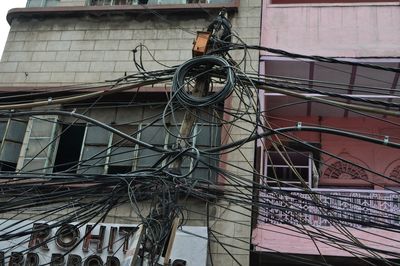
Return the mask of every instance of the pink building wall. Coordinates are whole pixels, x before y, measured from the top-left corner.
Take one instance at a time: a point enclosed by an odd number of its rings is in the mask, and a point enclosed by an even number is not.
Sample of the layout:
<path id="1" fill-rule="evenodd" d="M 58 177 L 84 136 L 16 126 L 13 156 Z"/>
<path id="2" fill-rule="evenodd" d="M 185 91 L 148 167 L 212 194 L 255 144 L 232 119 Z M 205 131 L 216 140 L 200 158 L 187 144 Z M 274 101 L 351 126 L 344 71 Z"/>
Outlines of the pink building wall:
<path id="1" fill-rule="evenodd" d="M 299 54 L 339 57 L 398 57 L 400 53 L 400 13 L 398 3 L 357 3 L 335 4 L 272 4 L 268 0 L 263 2 L 261 41 L 262 46 L 280 49 Z M 389 135 L 391 141 L 400 142 L 400 130 L 398 126 L 392 125 L 369 118 L 351 116 L 345 117 L 328 107 L 320 108 L 310 116 L 298 116 L 305 114 L 306 105 L 296 105 L 288 108 L 267 121 L 275 128 L 290 126 L 295 126 L 297 121 L 301 121 L 303 125 L 318 125 L 343 129 L 369 135 L 383 140 L 383 135 Z M 320 143 L 322 150 L 332 153 L 385 175 L 391 175 L 397 166 L 400 171 L 400 153 L 396 149 L 332 135 L 307 132 L 299 132 L 294 134 L 305 141 Z M 288 226 L 259 223 L 253 231 L 253 243 L 258 251 L 306 254 L 319 254 L 312 239 L 305 235 L 288 230 Z M 322 154 L 321 177 L 319 183 L 322 187 L 349 188 L 380 189 L 388 187 L 394 188 L 396 184 L 368 172 L 368 180 L 377 184 L 373 185 L 361 180 L 348 179 L 334 180 L 326 178 L 324 173 L 329 165 L 338 161 Z M 349 228 L 349 231 L 369 246 L 380 248 L 386 248 L 397 252 L 400 247 L 397 241 L 389 241 L 384 237 L 391 237 L 398 240 L 399 235 L 395 235 L 386 231 L 368 228 L 365 232 Z M 317 241 L 317 245 L 323 255 L 342 256 L 354 256 L 341 250 Z M 308 71 L 307 67 L 287 70 L 287 76 L 298 71 Z M 266 110 L 270 107 L 269 102 L 276 99 L 268 96 L 265 102 Z M 400 123 L 399 118 L 387 117 L 393 122 Z M 335 76 L 327 76 L 327 80 L 336 80 Z M 333 230 L 333 227 L 325 227 L 321 230 Z M 317 110 L 317 105 L 313 103 L 313 110 Z M 301 76 L 307 78 L 308 74 Z"/>
<path id="2" fill-rule="evenodd" d="M 390 176 L 395 167 L 400 167 L 400 154 L 398 150 L 393 148 L 344 137 L 327 134 L 308 132 L 295 133 L 295 135 L 304 141 L 321 143 L 321 150 L 338 155 L 355 163 L 360 164 L 379 173 Z M 308 117 L 286 116 L 282 119 L 276 118 L 269 121 L 275 127 L 281 127 L 294 126 L 296 121 L 302 121 L 302 125 L 317 125 L 325 127 L 337 128 L 358 133 L 383 140 L 385 136 L 389 136 L 389 140 L 395 142 L 400 143 L 400 127 L 376 120 L 371 118 L 359 117 Z M 382 187 L 389 187 L 398 186 L 395 183 L 373 174 L 368 173 L 368 179 L 377 185 L 359 180 L 350 180 L 346 179 L 340 180 L 326 180 L 323 174 L 328 165 L 338 160 L 322 154 L 321 159 L 322 160 L 320 185 L 325 186 L 344 187 L 368 187 L 372 189 L 382 189 Z M 400 118 L 389 118 L 392 122 L 400 124 Z"/>
<path id="3" fill-rule="evenodd" d="M 293 254 L 298 254 L 319 255 L 321 253 L 326 256 L 346 256 L 353 257 L 354 253 L 360 256 L 366 256 L 370 255 L 365 249 L 357 248 L 352 248 L 353 254 L 343 250 L 343 246 L 332 244 L 333 243 L 325 244 L 326 240 L 319 241 L 318 238 L 311 239 L 310 237 L 287 225 L 279 225 L 263 224 L 253 231 L 253 242 L 256 246 L 256 251 L 281 252 L 287 252 Z M 379 249 L 383 249 L 386 251 L 398 252 L 400 248 L 400 244 L 398 240 L 400 234 L 385 230 L 368 228 L 368 231 L 351 228 L 347 228 L 348 232 L 355 237 L 360 240 L 360 242 L 369 247 Z M 340 239 L 349 241 L 343 234 L 333 227 L 326 227 L 321 229 L 334 236 Z M 316 230 L 306 225 L 304 229 L 316 232 Z M 387 259 L 391 256 L 385 256 Z"/>
<path id="4" fill-rule="evenodd" d="M 368 3 L 362 4 L 358 3 L 352 4 L 288 4 L 284 5 L 270 4 L 268 0 L 263 3 L 261 45 L 286 50 L 293 52 L 309 55 L 313 54 L 325 56 L 346 57 L 381 57 L 400 56 L 400 15 L 398 3 Z"/>

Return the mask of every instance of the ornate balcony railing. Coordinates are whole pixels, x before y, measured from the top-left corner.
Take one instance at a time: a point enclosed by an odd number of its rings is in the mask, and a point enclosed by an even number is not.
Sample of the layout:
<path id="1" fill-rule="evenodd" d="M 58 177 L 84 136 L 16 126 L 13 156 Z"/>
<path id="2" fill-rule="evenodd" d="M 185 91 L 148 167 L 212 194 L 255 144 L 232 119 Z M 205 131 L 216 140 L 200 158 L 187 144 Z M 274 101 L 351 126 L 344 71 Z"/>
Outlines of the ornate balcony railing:
<path id="1" fill-rule="evenodd" d="M 385 227 L 400 228 L 400 194 L 392 191 L 354 190 L 313 189 L 310 191 L 305 191 L 290 189 L 277 189 L 267 192 L 262 191 L 259 195 L 259 199 L 261 203 L 259 210 L 258 223 L 285 224 L 302 224 L 316 226 L 330 226 L 336 223 L 353 227 Z"/>

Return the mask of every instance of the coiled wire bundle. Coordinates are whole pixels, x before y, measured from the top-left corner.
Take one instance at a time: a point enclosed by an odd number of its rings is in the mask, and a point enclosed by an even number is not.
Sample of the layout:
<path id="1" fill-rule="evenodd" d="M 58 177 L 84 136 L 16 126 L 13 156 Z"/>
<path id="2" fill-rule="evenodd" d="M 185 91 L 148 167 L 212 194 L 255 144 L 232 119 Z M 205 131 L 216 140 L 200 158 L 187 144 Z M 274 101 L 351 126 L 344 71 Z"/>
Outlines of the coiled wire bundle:
<path id="1" fill-rule="evenodd" d="M 230 64 L 222 57 L 211 55 L 204 55 L 206 56 L 196 57 L 191 59 L 182 64 L 176 71 L 173 78 L 172 91 L 173 95 L 183 106 L 200 107 L 210 106 L 223 101 L 228 97 L 229 97 L 233 90 L 235 85 L 235 74 Z M 191 92 L 185 89 L 189 82 L 201 78 L 207 79 L 212 75 L 220 77 L 219 76 L 225 75 L 225 84 L 222 89 L 212 94 L 206 95 L 202 97 L 198 97 L 191 94 Z"/>

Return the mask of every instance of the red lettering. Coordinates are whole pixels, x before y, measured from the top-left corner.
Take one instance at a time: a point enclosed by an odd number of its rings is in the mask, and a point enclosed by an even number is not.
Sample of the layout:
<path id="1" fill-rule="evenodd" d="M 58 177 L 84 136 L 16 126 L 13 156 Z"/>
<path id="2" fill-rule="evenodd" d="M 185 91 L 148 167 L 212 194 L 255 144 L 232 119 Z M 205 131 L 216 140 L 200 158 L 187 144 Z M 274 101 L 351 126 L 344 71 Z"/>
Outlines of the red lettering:
<path id="1" fill-rule="evenodd" d="M 103 266 L 103 262 L 100 256 L 94 255 L 92 255 L 88 257 L 85 261 L 84 266 Z"/>
<path id="2" fill-rule="evenodd" d="M 119 230 L 119 234 L 124 236 L 124 240 L 123 251 L 124 255 L 126 253 L 129 247 L 129 240 L 132 235 L 138 230 L 138 227 L 120 227 Z"/>
<path id="3" fill-rule="evenodd" d="M 69 250 L 79 241 L 80 235 L 79 229 L 75 226 L 70 224 L 65 224 L 58 229 L 56 233 L 56 243 L 58 247 L 65 250 Z"/>
<path id="4" fill-rule="evenodd" d="M 22 253 L 23 252 L 12 252 L 11 255 L 9 262 L 9 266 L 22 266 L 24 261 L 24 257 Z"/>
<path id="5" fill-rule="evenodd" d="M 67 265 L 68 266 L 81 266 L 82 264 L 82 259 L 79 255 L 71 254 L 68 256 Z"/>
<path id="6" fill-rule="evenodd" d="M 52 254 L 51 259 L 50 266 L 63 266 L 64 264 L 64 255 L 60 254 L 56 253 L 58 254 Z"/>
<path id="7" fill-rule="evenodd" d="M 25 266 L 38 266 L 39 264 L 39 258 L 38 254 L 34 253 L 28 253 L 27 256 L 25 264 Z"/>
<path id="8" fill-rule="evenodd" d="M 97 235 L 92 234 L 93 226 L 91 225 L 87 225 L 86 228 L 86 232 L 85 234 L 86 236 L 84 240 L 82 249 L 84 252 L 88 252 L 90 243 L 96 243 L 97 245 L 97 252 L 100 253 L 102 252 L 103 243 L 105 232 L 106 227 L 104 226 L 100 226 L 99 234 Z"/>
<path id="9" fill-rule="evenodd" d="M 48 224 L 44 223 L 34 223 L 33 226 L 32 232 L 28 246 L 30 248 L 36 248 L 40 247 L 44 250 L 49 250 L 48 246 L 47 246 L 46 242 L 50 234 L 51 230 Z"/>
<path id="10" fill-rule="evenodd" d="M 108 248 L 107 248 L 109 253 L 113 253 L 114 252 L 113 249 L 114 244 L 115 240 L 115 235 L 117 231 L 117 228 L 115 227 L 111 227 L 110 230 L 109 239 Z"/>

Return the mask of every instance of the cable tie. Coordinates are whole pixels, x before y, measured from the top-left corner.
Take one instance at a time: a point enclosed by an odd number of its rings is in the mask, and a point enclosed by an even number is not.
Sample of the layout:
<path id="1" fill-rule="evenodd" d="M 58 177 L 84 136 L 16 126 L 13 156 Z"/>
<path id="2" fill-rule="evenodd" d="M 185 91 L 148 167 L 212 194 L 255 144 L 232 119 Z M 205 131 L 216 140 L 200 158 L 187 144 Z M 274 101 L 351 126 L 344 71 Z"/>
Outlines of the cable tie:
<path id="1" fill-rule="evenodd" d="M 389 136 L 385 136 L 384 139 L 383 143 L 385 144 L 383 145 L 387 145 L 389 142 Z"/>
<path id="2" fill-rule="evenodd" d="M 51 104 L 52 100 L 53 100 L 52 97 L 49 97 L 47 100 L 47 104 Z"/>
<path id="3" fill-rule="evenodd" d="M 301 130 L 302 124 L 302 122 L 297 122 L 297 129 L 300 130 Z"/>

